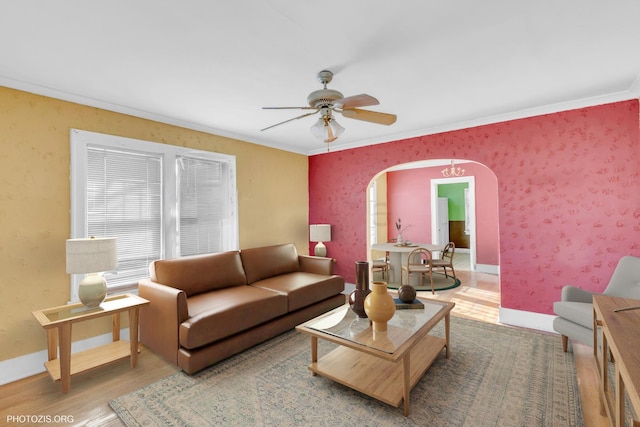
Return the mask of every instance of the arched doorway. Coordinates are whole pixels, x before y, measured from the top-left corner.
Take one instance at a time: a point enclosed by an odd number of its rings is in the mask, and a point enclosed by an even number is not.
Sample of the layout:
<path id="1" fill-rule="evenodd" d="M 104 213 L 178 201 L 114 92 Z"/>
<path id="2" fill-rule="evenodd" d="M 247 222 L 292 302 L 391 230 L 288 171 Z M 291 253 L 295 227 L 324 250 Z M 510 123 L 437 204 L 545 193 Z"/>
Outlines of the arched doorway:
<path id="1" fill-rule="evenodd" d="M 469 187 L 469 212 L 465 220 L 469 226 L 469 254 L 471 269 L 492 274 L 499 274 L 499 243 L 498 222 L 497 179 L 494 173 L 485 166 L 473 161 L 455 160 L 457 166 L 465 167 L 467 171 L 463 176 L 445 177 L 443 166 L 451 165 L 452 159 L 441 159 L 437 160 L 424 160 L 395 166 L 382 170 L 373 177 L 369 183 L 367 194 L 367 252 L 371 258 L 371 242 L 385 242 L 393 236 L 393 223 L 399 215 L 403 217 L 402 223 L 412 222 L 413 241 L 438 243 L 435 238 L 434 220 L 438 186 L 442 184 L 466 182 Z M 397 203 L 409 204 L 409 209 L 397 209 Z M 412 217 L 414 211 L 419 211 L 420 218 Z M 400 191 L 402 195 L 395 197 L 394 191 Z M 413 218 L 409 221 L 405 221 L 404 216 Z M 400 179 L 400 174 L 406 177 Z M 408 177 L 412 173 L 415 177 Z"/>

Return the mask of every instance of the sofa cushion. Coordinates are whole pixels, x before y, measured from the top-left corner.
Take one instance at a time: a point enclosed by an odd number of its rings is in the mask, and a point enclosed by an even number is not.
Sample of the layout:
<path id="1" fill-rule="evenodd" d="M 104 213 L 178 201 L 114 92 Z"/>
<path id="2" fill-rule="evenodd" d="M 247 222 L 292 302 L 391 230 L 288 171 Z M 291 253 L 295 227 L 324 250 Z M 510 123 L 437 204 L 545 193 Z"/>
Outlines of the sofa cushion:
<path id="1" fill-rule="evenodd" d="M 188 297 L 212 290 L 247 284 L 240 256 L 238 251 L 200 255 L 171 259 L 158 260 L 151 263 L 149 268 L 152 281 L 183 290 Z"/>
<path id="2" fill-rule="evenodd" d="M 180 345 L 188 349 L 194 349 L 214 342 L 268 321 L 282 315 L 286 314 L 287 304 L 286 296 L 269 290 L 247 286 L 245 285 L 222 289 L 207 293 L 199 294 L 188 299 L 189 319 L 181 324 L 179 330 L 179 337 Z"/>
<path id="3" fill-rule="evenodd" d="M 589 329 L 593 329 L 593 307 L 592 303 L 576 302 L 562 301 L 560 302 L 554 302 L 554 312 L 559 316 L 567 320 L 575 323 Z"/>
<path id="4" fill-rule="evenodd" d="M 293 244 L 279 245 L 247 249 L 242 249 L 240 254 L 248 282 L 250 284 L 266 278 L 272 277 L 293 272 L 299 271 L 299 264 L 297 250 Z"/>
<path id="5" fill-rule="evenodd" d="M 344 279 L 340 276 L 329 276 L 303 272 L 295 272 L 261 280 L 251 284 L 250 287 L 254 287 L 271 290 L 287 296 L 288 304 L 287 312 L 291 312 L 339 294 L 344 291 Z"/>

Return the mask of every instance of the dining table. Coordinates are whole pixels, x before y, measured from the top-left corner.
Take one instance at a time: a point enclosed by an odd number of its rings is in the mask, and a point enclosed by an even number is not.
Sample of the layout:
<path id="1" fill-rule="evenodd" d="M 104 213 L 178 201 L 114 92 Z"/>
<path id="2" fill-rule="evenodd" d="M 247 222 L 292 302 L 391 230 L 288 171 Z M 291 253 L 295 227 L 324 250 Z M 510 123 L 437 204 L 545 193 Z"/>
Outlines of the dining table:
<path id="1" fill-rule="evenodd" d="M 427 243 L 412 242 L 400 243 L 377 243 L 370 246 L 372 250 L 380 251 L 389 253 L 389 261 L 388 284 L 400 285 L 402 271 L 401 266 L 406 265 L 410 252 L 418 248 L 425 248 L 432 252 L 432 256 L 435 258 L 439 258 L 439 254 L 443 249 L 443 245 Z M 418 278 L 414 276 L 410 283 L 415 286 L 418 285 Z"/>

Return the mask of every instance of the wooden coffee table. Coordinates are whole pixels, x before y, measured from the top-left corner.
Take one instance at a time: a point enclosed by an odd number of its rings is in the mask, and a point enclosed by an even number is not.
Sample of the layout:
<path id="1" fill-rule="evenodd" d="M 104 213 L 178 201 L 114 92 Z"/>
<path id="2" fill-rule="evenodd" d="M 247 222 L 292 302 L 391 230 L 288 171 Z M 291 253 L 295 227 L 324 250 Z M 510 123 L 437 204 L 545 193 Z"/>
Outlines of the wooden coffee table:
<path id="1" fill-rule="evenodd" d="M 360 319 L 346 304 L 298 326 L 297 330 L 311 336 L 311 364 L 309 368 L 314 376 L 318 374 L 393 406 L 398 408 L 404 400 L 404 415 L 408 416 L 409 412 L 410 392 L 438 356 L 442 349 L 446 349 L 446 358 L 450 356 L 450 313 L 456 303 L 425 299 L 421 300 L 425 305 L 424 309 L 397 310 L 388 324 L 388 330 L 382 333 L 373 331 L 368 318 Z M 339 344 L 335 349 L 318 359 L 318 338 Z M 445 338 L 438 337 L 427 334 L 443 319 L 445 323 Z"/>

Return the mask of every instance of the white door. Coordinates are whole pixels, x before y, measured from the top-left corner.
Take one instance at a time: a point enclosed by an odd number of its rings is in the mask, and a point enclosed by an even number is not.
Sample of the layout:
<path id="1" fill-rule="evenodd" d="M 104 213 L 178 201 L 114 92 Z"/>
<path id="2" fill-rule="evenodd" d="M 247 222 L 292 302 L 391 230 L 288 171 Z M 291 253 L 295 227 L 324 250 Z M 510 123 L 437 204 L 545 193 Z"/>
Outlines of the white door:
<path id="1" fill-rule="evenodd" d="M 449 223 L 448 202 L 448 198 L 442 197 L 438 197 L 437 204 L 437 240 L 436 244 L 443 246 L 449 242 Z"/>
<path id="2" fill-rule="evenodd" d="M 469 204 L 465 207 L 466 215 L 465 219 L 466 221 L 465 228 L 469 232 L 470 252 L 470 266 L 472 271 L 476 271 L 476 255 L 475 204 L 475 181 L 473 176 L 468 177 L 448 178 L 436 179 L 432 179 L 431 182 L 432 233 L 434 244 L 439 235 L 438 228 L 438 192 L 438 185 L 465 182 L 469 184 L 468 198 L 465 202 Z"/>

